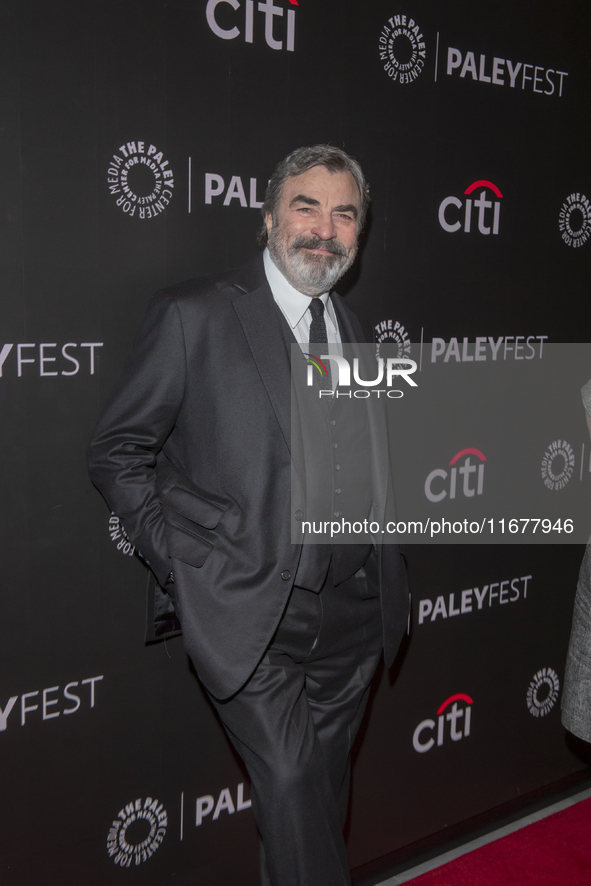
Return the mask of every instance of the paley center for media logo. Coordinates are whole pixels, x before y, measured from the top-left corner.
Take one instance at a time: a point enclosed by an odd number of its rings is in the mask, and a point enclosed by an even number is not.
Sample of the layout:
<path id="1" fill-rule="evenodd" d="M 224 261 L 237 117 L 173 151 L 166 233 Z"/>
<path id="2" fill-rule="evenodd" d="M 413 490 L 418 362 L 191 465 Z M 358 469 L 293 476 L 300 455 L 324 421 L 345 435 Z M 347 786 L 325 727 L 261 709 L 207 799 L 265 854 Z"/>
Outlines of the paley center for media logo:
<path id="1" fill-rule="evenodd" d="M 430 717 L 420 722 L 415 729 L 413 735 L 413 748 L 418 753 L 425 753 L 431 750 L 434 746 L 441 747 L 447 739 L 457 742 L 470 736 L 473 699 L 465 693 L 455 693 L 445 700 L 436 711 L 437 721 Z"/>
<path id="2" fill-rule="evenodd" d="M 426 58 L 426 44 L 420 28 L 413 18 L 405 14 L 398 14 L 390 17 L 382 29 L 379 39 L 379 57 L 384 63 L 383 67 L 387 75 L 392 81 L 404 84 L 413 82 L 421 73 L 424 67 Z"/>
<path id="3" fill-rule="evenodd" d="M 117 153 L 113 153 L 107 172 L 107 182 L 110 192 L 121 211 L 130 217 L 136 216 L 141 219 L 151 219 L 163 212 L 173 196 L 174 182 L 173 172 L 163 154 L 155 145 L 140 140 L 128 142 L 120 146 Z"/>
<path id="4" fill-rule="evenodd" d="M 591 201 L 583 194 L 576 192 L 568 196 L 562 206 L 559 215 L 559 227 L 563 241 L 569 246 L 576 248 L 584 245 L 591 235 Z"/>
<path id="5" fill-rule="evenodd" d="M 537 718 L 546 716 L 552 709 L 557 701 L 560 688 L 560 682 L 557 673 L 551 668 L 546 667 L 539 670 L 535 675 L 528 688 L 526 698 L 528 709 L 531 715 Z"/>
<path id="6" fill-rule="evenodd" d="M 446 232 L 453 233 L 463 230 L 465 234 L 476 230 L 476 224 L 479 233 L 485 235 L 499 235 L 501 201 L 503 195 L 497 185 L 487 179 L 481 179 L 473 182 L 463 191 L 466 198 L 464 202 L 455 196 L 449 196 L 443 199 L 438 209 L 438 217 L 440 225 Z M 469 197 L 476 189 L 481 189 L 477 197 Z M 486 199 L 492 195 L 497 199 Z M 473 206 L 475 211 L 473 220 Z M 488 211 L 492 209 L 492 214 Z"/>
<path id="7" fill-rule="evenodd" d="M 206 19 L 209 27 L 216 37 L 225 40 L 233 40 L 241 37 L 245 43 L 254 44 L 257 40 L 259 29 L 256 12 L 264 15 L 264 37 L 267 47 L 277 51 L 283 50 L 295 52 L 295 35 L 296 9 L 299 5 L 298 0 L 289 0 L 289 8 L 285 9 L 281 6 L 275 4 L 273 0 L 258 0 L 246 0 L 242 3 L 237 0 L 208 0 L 206 7 Z M 275 18 L 281 19 L 281 23 L 275 28 Z M 233 14 L 223 7 L 230 7 L 237 15 Z"/>
<path id="8" fill-rule="evenodd" d="M 541 465 L 541 474 L 544 484 L 549 490 L 558 491 L 566 486 L 574 473 L 575 463 L 575 455 L 572 447 L 567 441 L 559 439 L 552 442 L 544 454 Z"/>
<path id="9" fill-rule="evenodd" d="M 112 512 L 109 518 L 109 534 L 112 542 L 115 544 L 118 551 L 127 556 L 133 556 L 135 550 L 135 546 L 131 542 L 119 517 Z"/>
<path id="10" fill-rule="evenodd" d="M 437 468 L 430 472 L 425 481 L 424 488 L 425 494 L 428 500 L 435 503 L 442 501 L 449 495 L 449 499 L 455 499 L 458 493 L 467 498 L 482 495 L 484 490 L 484 472 L 486 457 L 482 451 L 476 448 L 470 447 L 461 450 L 455 454 L 449 462 L 450 472 L 441 468 Z M 472 465 L 472 457 L 476 458 L 476 463 Z"/>
<path id="11" fill-rule="evenodd" d="M 221 789 L 217 798 L 212 793 L 197 797 L 193 804 L 185 801 L 185 790 L 180 793 L 180 815 L 170 815 L 162 802 L 149 796 L 132 801 L 123 807 L 112 822 L 107 835 L 107 852 L 115 864 L 123 868 L 139 865 L 151 858 L 161 845 L 167 832 L 172 839 L 176 825 L 177 838 L 182 842 L 188 835 L 187 827 L 191 824 L 196 828 L 217 823 L 226 817 L 252 809 L 252 802 L 245 794 L 249 788 L 243 783 Z"/>
<path id="12" fill-rule="evenodd" d="M 152 857 L 163 841 L 168 824 L 168 815 L 161 802 L 148 796 L 144 799 L 139 798 L 133 801 L 120 810 L 109 831 L 107 842 L 107 852 L 116 865 L 129 868 L 133 862 L 138 865 Z"/>
<path id="13" fill-rule="evenodd" d="M 388 319 L 379 321 L 374 328 L 374 333 L 376 348 L 376 358 L 380 357 L 380 347 L 382 344 L 397 345 L 398 352 L 396 356 L 401 357 L 410 356 L 411 350 L 411 339 L 404 326 L 397 320 Z"/>
<path id="14" fill-rule="evenodd" d="M 358 356 L 353 359 L 353 380 L 360 388 L 351 389 L 351 366 L 349 360 L 343 356 L 334 354 L 322 354 L 318 356 L 305 352 L 302 354 L 308 365 L 306 384 L 310 387 L 319 387 L 319 383 L 326 383 L 326 388 L 318 391 L 318 397 L 341 397 L 361 399 L 368 399 L 374 394 L 378 399 L 384 393 L 389 399 L 400 399 L 403 395 L 403 391 L 393 389 L 393 384 L 397 378 L 401 378 L 410 386 L 417 387 L 417 383 L 410 377 L 417 369 L 417 363 L 412 359 L 399 357 L 377 358 L 377 374 L 374 379 L 361 378 Z M 334 364 L 337 371 L 337 385 L 334 391 L 327 385 L 331 375 L 328 368 L 328 360 Z M 377 387 L 385 381 L 386 388 Z M 350 390 L 338 390 L 346 387 Z"/>

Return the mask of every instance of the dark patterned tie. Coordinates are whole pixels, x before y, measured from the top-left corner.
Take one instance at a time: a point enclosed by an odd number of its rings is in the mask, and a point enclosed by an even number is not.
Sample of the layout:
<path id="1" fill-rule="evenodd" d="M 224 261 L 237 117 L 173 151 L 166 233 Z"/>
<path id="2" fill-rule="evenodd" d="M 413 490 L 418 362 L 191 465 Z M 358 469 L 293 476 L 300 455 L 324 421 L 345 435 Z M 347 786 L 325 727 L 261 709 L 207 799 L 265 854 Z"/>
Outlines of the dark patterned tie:
<path id="1" fill-rule="evenodd" d="M 318 297 L 311 298 L 309 309 L 312 316 L 309 332 L 310 353 L 319 358 L 327 349 L 323 346 L 328 344 L 326 324 L 324 316 L 325 308 L 324 302 Z M 331 373 L 330 368 L 330 361 L 322 361 L 328 375 L 322 375 L 316 370 L 313 376 L 315 385 L 328 389 L 332 387 Z"/>

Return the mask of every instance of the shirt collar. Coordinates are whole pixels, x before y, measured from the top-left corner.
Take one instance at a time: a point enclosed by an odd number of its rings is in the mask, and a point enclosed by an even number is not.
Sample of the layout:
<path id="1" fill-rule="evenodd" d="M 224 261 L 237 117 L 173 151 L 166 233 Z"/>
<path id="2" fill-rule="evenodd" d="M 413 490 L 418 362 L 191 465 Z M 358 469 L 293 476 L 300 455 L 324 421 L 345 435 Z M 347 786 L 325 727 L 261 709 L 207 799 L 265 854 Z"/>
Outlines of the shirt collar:
<path id="1" fill-rule="evenodd" d="M 302 293 L 293 287 L 277 267 L 270 254 L 268 248 L 264 249 L 263 258 L 265 273 L 275 301 L 279 305 L 291 328 L 294 329 L 303 318 L 310 305 L 310 297 Z M 325 306 L 325 315 L 336 331 L 338 327 L 334 307 L 329 297 L 330 293 L 326 292 L 319 296 Z"/>

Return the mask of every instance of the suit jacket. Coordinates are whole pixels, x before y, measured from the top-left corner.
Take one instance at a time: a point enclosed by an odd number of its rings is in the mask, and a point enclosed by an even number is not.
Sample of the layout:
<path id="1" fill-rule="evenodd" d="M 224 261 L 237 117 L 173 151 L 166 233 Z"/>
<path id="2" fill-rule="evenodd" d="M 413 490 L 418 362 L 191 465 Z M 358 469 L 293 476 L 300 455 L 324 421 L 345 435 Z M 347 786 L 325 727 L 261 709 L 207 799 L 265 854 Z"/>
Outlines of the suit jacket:
<path id="1" fill-rule="evenodd" d="M 566 666 L 562 699 L 562 721 L 564 726 L 578 737 L 591 743 L 591 540 L 589 538 L 580 570 L 574 607 L 573 619 Z M 591 417 L 591 380 L 581 390 L 583 402 L 587 415 Z"/>
<path id="2" fill-rule="evenodd" d="M 572 627 L 566 665 L 562 701 L 562 724 L 577 737 L 591 743 L 591 539 L 587 544 L 580 570 L 574 607 Z"/>
<path id="3" fill-rule="evenodd" d="M 90 475 L 163 587 L 172 569 L 175 579 L 172 593 L 187 650 L 202 681 L 214 696 L 224 699 L 239 690 L 258 664 L 280 621 L 294 581 L 302 546 L 291 543 L 290 356 L 281 314 L 274 301 L 264 271 L 261 258 L 239 270 L 176 285 L 156 294 L 149 305 L 132 353 L 100 419 L 88 451 Z M 407 624 L 408 594 L 404 566 L 396 545 L 379 546 L 375 579 L 381 590 L 387 664 L 391 663 Z M 343 341 L 363 341 L 358 320 L 339 298 L 332 295 Z M 375 511 L 385 513 L 387 484 L 377 493 L 384 498 Z"/>

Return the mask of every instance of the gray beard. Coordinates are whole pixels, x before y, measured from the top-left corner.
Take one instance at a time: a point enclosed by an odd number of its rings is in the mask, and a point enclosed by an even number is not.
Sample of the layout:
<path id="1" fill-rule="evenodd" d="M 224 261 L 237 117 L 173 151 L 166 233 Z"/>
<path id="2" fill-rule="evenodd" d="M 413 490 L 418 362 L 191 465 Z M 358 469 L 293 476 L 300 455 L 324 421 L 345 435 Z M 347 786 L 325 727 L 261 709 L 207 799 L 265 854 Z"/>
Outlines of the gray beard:
<path id="1" fill-rule="evenodd" d="M 358 247 L 353 247 L 348 255 L 341 244 L 330 241 L 324 241 L 317 237 L 305 235 L 297 236 L 290 245 L 278 225 L 274 225 L 269 233 L 268 248 L 275 264 L 294 288 L 306 295 L 313 297 L 329 291 L 348 269 L 354 261 Z M 332 251 L 330 256 L 311 253 L 305 249 L 321 247 Z"/>

